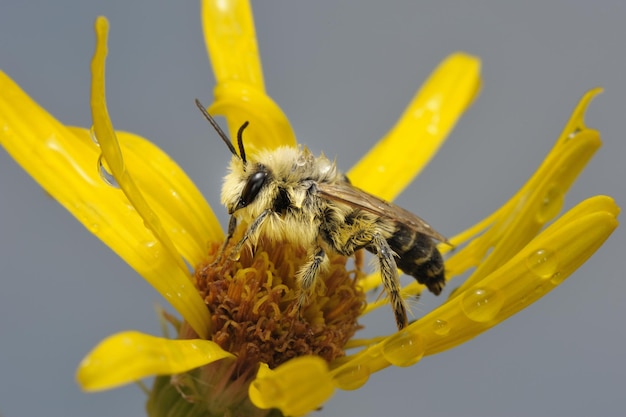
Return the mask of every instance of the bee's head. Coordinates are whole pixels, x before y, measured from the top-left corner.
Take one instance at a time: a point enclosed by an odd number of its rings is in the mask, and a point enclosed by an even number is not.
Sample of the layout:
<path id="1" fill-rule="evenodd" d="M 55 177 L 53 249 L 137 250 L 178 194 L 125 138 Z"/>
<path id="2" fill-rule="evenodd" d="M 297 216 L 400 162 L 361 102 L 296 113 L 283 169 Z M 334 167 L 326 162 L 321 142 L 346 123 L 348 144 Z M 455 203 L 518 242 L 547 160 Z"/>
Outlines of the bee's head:
<path id="1" fill-rule="evenodd" d="M 257 210 L 253 210 L 257 215 L 266 208 L 262 202 L 267 200 L 268 189 L 271 183 L 270 179 L 272 174 L 264 165 L 259 163 L 249 164 L 245 164 L 239 159 L 233 158 L 229 171 L 224 180 L 221 198 L 228 211 L 231 215 L 239 210 L 254 206 Z"/>
<path id="2" fill-rule="evenodd" d="M 239 210 L 247 207 L 257 201 L 262 190 L 266 187 L 267 181 L 270 176 L 270 172 L 263 164 L 257 163 L 250 164 L 247 160 L 245 150 L 243 143 L 243 132 L 248 125 L 247 120 L 239 129 L 237 135 L 238 153 L 228 137 L 213 118 L 206 110 L 204 106 L 196 99 L 196 104 L 206 118 L 227 146 L 229 150 L 234 157 L 231 163 L 229 173 L 225 178 L 224 186 L 222 190 L 222 202 L 227 208 L 230 215 Z"/>

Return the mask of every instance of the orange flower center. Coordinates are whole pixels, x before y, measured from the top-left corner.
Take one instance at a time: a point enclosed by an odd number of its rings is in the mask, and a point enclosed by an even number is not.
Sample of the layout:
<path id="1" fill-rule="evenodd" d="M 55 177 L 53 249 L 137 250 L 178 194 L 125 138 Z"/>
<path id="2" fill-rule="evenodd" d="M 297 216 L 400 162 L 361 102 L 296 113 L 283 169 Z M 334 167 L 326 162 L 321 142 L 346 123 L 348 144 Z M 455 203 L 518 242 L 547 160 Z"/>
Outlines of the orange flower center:
<path id="1" fill-rule="evenodd" d="M 238 260 L 232 260 L 231 250 L 238 237 L 234 237 L 219 261 L 213 264 L 220 249 L 218 244 L 211 245 L 207 260 L 195 270 L 196 284 L 212 315 L 213 329 L 212 340 L 238 357 L 238 370 L 243 371 L 263 362 L 273 368 L 294 357 L 304 355 L 318 355 L 329 362 L 344 354 L 343 347 L 359 327 L 357 319 L 365 307 L 365 295 L 357 283 L 362 276 L 360 256 L 356 258 L 354 269 L 347 271 L 346 266 L 347 258 L 339 255 L 329 255 L 329 267 L 320 272 L 313 295 L 301 311 L 297 311 L 297 300 L 300 292 L 296 276 L 299 269 L 307 260 L 307 249 L 284 242 L 271 242 L 262 237 L 254 250 L 243 248 Z"/>

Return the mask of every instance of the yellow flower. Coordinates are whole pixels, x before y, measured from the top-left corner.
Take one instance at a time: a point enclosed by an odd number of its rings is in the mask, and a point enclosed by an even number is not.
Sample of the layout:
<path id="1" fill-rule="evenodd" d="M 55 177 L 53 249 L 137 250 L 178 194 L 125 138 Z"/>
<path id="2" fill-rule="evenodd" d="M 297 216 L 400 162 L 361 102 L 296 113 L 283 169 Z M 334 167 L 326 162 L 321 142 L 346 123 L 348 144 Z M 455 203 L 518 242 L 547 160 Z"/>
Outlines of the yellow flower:
<path id="1" fill-rule="evenodd" d="M 225 326 L 237 326 L 235 321 L 220 322 L 215 309 L 227 308 L 219 284 L 242 305 L 260 308 L 259 298 L 246 305 L 242 295 L 260 275 L 271 276 L 275 284 L 293 290 L 293 285 L 275 280 L 287 279 L 295 261 L 280 251 L 294 255 L 298 249 L 261 245 L 254 259 L 241 259 L 255 265 L 247 278 L 237 282 L 241 269 L 204 273 L 224 236 L 209 206 L 180 168 L 151 143 L 135 135 L 114 131 L 107 114 L 104 96 L 105 19 L 96 21 L 98 40 L 92 67 L 92 131 L 62 125 L 24 94 L 6 75 L 0 73 L 0 143 L 47 191 L 160 292 L 185 320 L 176 326 L 181 339 L 173 340 L 132 332 L 119 333 L 104 340 L 81 362 L 77 381 L 86 390 L 106 389 L 153 375 L 168 376 L 157 378 L 149 402 L 149 413 L 159 416 L 174 406 L 192 414 L 232 412 L 236 414 L 265 415 L 275 408 L 285 415 L 303 415 L 321 406 L 337 389 L 350 390 L 361 387 L 373 373 L 390 366 L 411 366 L 424 357 L 456 346 L 503 321 L 553 289 L 589 258 L 617 226 L 618 208 L 609 197 L 599 196 L 586 200 L 544 228 L 560 211 L 566 191 L 600 144 L 599 133 L 584 126 L 584 111 L 598 89 L 585 94 L 541 167 L 507 203 L 473 227 L 449 240 L 458 249 L 446 259 L 446 269 L 449 280 L 473 269 L 471 274 L 440 307 L 410 324 L 404 331 L 369 339 L 349 339 L 357 329 L 356 318 L 339 309 L 329 290 L 328 299 L 313 305 L 309 320 L 330 328 L 330 315 L 341 316 L 351 327 L 338 329 L 339 337 L 315 350 L 307 341 L 300 356 L 258 359 L 242 346 L 260 350 L 261 346 L 240 341 L 227 351 L 219 335 Z M 395 127 L 348 174 L 353 183 L 371 193 L 392 201 L 432 157 L 479 89 L 479 61 L 459 52 L 444 60 L 411 102 Z M 297 144 L 284 113 L 265 93 L 250 9 L 246 2 L 203 2 L 203 28 L 217 81 L 211 112 L 225 115 L 232 133 L 247 119 L 252 125 L 246 132 L 246 145 L 251 153 L 258 149 Z M 348 313 L 366 314 L 387 303 L 382 298 L 361 309 L 361 291 L 371 291 L 381 284 L 377 274 L 362 278 L 358 269 L 352 275 L 360 288 L 350 286 L 328 274 L 326 285 L 340 283 L 352 303 Z M 196 280 L 211 275 L 211 281 L 190 281 L 187 264 L 196 266 Z M 414 282 L 403 289 L 406 296 L 421 293 L 421 286 Z M 305 343 L 296 338 L 285 341 L 291 345 Z M 333 345 L 332 355 L 319 353 Z M 223 275 L 231 281 L 220 284 Z"/>

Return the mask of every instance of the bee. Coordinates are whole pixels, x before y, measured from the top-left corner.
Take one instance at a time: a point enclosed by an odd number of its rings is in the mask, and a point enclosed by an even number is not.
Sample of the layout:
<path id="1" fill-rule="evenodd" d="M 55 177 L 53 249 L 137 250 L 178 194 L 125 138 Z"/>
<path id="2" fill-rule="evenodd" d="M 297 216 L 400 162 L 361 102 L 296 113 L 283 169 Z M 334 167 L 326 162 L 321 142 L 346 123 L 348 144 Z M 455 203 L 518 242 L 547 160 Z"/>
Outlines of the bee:
<path id="1" fill-rule="evenodd" d="M 243 124 L 237 134 L 238 153 L 228 137 L 197 99 L 196 104 L 228 147 L 233 157 L 222 187 L 221 198 L 230 216 L 226 240 L 222 248 L 222 254 L 240 222 L 248 227 L 231 252 L 236 256 L 246 242 L 255 243 L 261 233 L 271 239 L 287 241 L 308 248 L 308 259 L 296 274 L 300 292 L 298 300 L 299 312 L 314 289 L 319 272 L 328 261 L 326 253 L 330 251 L 346 256 L 351 256 L 360 249 L 365 249 L 377 257 L 383 284 L 393 310 L 398 330 L 408 325 L 406 306 L 400 292 L 398 268 L 438 295 L 445 286 L 444 263 L 434 241 L 449 242 L 420 218 L 405 209 L 372 195 L 352 185 L 346 176 L 339 171 L 335 163 L 323 155 L 316 157 L 306 149 L 284 147 L 260 152 L 249 160 L 246 155 L 243 143 L 243 132 L 249 122 Z"/>

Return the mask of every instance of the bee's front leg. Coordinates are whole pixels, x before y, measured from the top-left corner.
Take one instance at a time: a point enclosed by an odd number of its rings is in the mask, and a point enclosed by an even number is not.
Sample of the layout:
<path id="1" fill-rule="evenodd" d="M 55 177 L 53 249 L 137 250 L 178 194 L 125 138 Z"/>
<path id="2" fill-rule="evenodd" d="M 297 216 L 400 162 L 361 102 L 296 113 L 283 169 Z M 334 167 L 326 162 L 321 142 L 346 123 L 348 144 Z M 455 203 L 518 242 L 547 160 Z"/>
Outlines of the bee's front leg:
<path id="1" fill-rule="evenodd" d="M 242 238 L 236 244 L 231 252 L 230 259 L 235 261 L 239 259 L 239 254 L 245 242 L 257 233 L 257 232 L 264 221 L 271 212 L 271 210 L 267 209 L 262 212 L 248 227 Z M 229 225 L 230 228 L 230 222 Z"/>
<path id="2" fill-rule="evenodd" d="M 408 319 L 405 305 L 400 293 L 400 287 L 397 266 L 396 262 L 394 258 L 394 254 L 388 243 L 380 233 L 374 233 L 370 244 L 369 249 L 376 254 L 379 260 L 381 277 L 385 289 L 388 295 L 399 331 L 408 325 Z"/>
<path id="3" fill-rule="evenodd" d="M 317 246 L 315 250 L 311 254 L 308 261 L 304 264 L 298 273 L 298 278 L 300 293 L 298 300 L 297 311 L 300 312 L 308 300 L 314 287 L 320 270 L 323 264 L 327 261 L 327 257 L 324 251 L 321 247 Z"/>
<path id="4" fill-rule="evenodd" d="M 232 238 L 236 228 L 237 220 L 235 216 L 231 216 L 229 220 L 227 235 L 220 249 L 216 258 L 210 265 L 210 268 L 218 264 L 222 259 L 226 248 L 228 244 Z"/>

